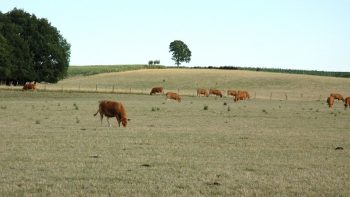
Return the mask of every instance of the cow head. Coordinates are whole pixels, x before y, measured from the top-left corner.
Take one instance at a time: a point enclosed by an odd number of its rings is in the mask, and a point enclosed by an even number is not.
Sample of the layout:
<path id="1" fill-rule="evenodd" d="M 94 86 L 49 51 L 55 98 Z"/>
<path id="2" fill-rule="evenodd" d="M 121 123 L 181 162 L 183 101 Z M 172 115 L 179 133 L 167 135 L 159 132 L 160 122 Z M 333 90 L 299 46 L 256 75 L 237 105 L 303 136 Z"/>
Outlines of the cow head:
<path id="1" fill-rule="evenodd" d="M 128 119 L 124 117 L 121 119 L 121 120 L 123 127 L 126 127 L 127 125 L 128 120 L 131 120 L 129 119 Z"/>

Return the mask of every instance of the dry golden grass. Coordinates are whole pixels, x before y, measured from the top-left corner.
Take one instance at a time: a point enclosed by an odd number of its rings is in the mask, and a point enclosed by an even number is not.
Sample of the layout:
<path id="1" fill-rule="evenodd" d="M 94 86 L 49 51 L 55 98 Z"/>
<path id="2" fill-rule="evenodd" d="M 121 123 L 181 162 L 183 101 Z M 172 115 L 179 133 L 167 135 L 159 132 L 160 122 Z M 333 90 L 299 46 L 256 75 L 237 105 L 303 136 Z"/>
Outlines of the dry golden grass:
<path id="1" fill-rule="evenodd" d="M 210 88 L 217 88 L 226 92 L 227 89 L 238 89 L 248 90 L 253 97 L 269 99 L 272 93 L 272 98 L 276 100 L 285 99 L 287 94 L 288 100 L 312 100 L 323 99 L 328 96 L 330 92 L 339 92 L 346 96 L 350 96 L 350 79 L 344 78 L 325 77 L 305 75 L 285 74 L 248 71 L 226 70 L 188 69 L 149 69 L 114 73 L 107 73 L 84 77 L 77 77 L 69 78 L 52 85 L 40 85 L 39 89 L 55 89 L 76 90 L 88 90 L 92 91 L 96 90 L 96 84 L 98 91 L 105 91 L 109 92 L 113 90 L 114 85 L 114 92 L 120 92 L 149 93 L 151 88 L 155 86 L 163 86 L 166 91 L 178 91 L 183 95 L 195 95 L 197 87 Z"/>
<path id="2" fill-rule="evenodd" d="M 324 101 L 287 101 L 255 99 L 234 104 L 231 98 L 199 97 L 184 96 L 182 102 L 166 101 L 164 96 L 88 93 L 2 91 L 0 97 L 0 196 L 350 196 L 350 121 L 350 110 L 344 110 L 341 102 L 336 102 L 334 110 L 329 110 Z M 127 128 L 117 128 L 115 119 L 112 128 L 108 128 L 105 119 L 102 126 L 98 117 L 93 117 L 100 99 L 113 99 L 123 102 L 131 119 Z M 339 145 L 344 150 L 335 150 Z M 208 106 L 207 111 L 202 108 Z"/>

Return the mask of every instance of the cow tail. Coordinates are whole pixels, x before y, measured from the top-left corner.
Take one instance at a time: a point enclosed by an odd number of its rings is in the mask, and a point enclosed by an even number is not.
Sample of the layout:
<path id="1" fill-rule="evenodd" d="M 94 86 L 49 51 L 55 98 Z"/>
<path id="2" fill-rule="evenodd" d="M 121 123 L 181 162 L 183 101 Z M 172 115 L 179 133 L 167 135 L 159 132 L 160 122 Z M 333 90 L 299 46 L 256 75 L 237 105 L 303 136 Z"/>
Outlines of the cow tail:
<path id="1" fill-rule="evenodd" d="M 95 114 L 92 115 L 96 116 L 99 112 L 99 108 Z"/>

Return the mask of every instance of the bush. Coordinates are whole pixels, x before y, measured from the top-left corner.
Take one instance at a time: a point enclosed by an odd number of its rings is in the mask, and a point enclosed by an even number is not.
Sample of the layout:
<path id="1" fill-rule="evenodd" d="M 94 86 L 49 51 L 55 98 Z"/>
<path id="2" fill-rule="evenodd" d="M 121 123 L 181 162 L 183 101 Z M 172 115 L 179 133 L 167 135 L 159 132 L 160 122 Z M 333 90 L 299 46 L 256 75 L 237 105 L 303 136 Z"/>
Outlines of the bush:
<path id="1" fill-rule="evenodd" d="M 208 105 L 204 105 L 203 110 L 208 110 Z"/>

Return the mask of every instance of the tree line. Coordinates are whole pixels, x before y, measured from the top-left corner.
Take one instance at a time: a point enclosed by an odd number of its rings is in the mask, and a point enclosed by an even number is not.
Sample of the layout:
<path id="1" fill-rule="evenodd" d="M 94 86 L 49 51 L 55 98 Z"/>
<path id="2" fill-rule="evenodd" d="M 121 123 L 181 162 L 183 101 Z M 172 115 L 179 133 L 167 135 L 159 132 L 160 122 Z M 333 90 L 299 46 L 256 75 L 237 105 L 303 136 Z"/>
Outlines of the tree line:
<path id="1" fill-rule="evenodd" d="M 6 13 L 0 13 L 0 81 L 4 82 L 8 85 L 22 85 L 29 81 L 47 82 L 54 83 L 64 78 L 67 74 L 67 70 L 69 65 L 70 53 L 70 45 L 57 29 L 56 27 L 52 26 L 48 20 L 44 18 L 38 18 L 33 14 L 29 14 L 23 10 L 14 8 L 13 10 Z"/>
<path id="2" fill-rule="evenodd" d="M 350 72 L 346 72 L 326 71 L 308 70 L 292 69 L 272 68 L 251 67 L 247 67 L 229 66 L 221 66 L 219 67 L 209 66 L 207 67 L 193 67 L 191 68 L 200 69 L 213 69 L 232 70 L 247 70 L 252 71 L 271 72 L 279 73 L 298 74 L 302 74 L 311 75 L 322 76 L 337 77 L 350 78 Z"/>

